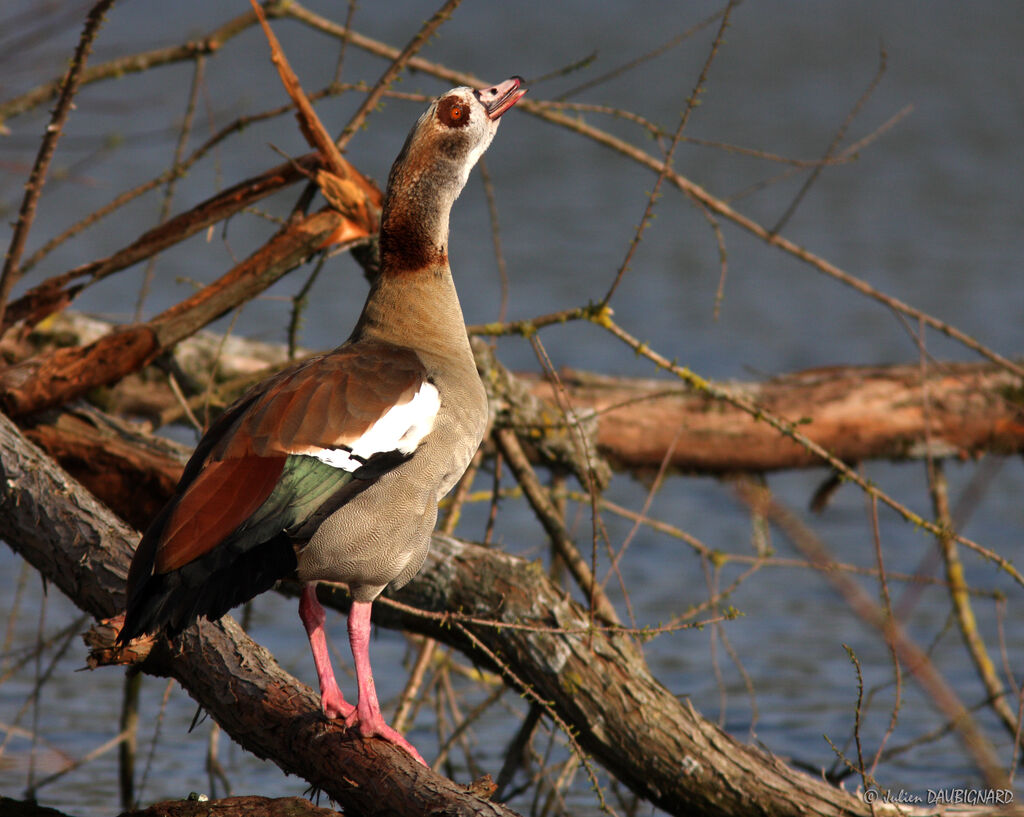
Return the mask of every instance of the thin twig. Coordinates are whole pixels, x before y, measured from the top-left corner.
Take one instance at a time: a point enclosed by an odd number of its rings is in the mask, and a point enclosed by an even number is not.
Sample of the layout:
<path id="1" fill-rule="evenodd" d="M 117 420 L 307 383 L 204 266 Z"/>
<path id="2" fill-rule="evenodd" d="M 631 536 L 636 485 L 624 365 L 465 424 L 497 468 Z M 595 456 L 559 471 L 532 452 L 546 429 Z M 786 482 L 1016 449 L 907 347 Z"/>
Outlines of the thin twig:
<path id="1" fill-rule="evenodd" d="M 212 30 L 202 37 L 179 45 L 128 55 L 95 65 L 84 70 L 79 85 L 87 85 L 108 80 L 116 80 L 130 74 L 148 71 L 154 68 L 194 60 L 197 56 L 214 54 L 232 38 L 245 31 L 257 22 L 255 15 L 250 11 L 232 19 Z M 0 102 L 0 124 L 44 104 L 59 95 L 62 80 L 58 78 L 30 90 L 16 97 Z M 274 7 L 267 7 L 268 14 L 275 15 Z"/>
<path id="2" fill-rule="evenodd" d="M 57 102 L 43 136 L 37 156 L 25 187 L 25 192 L 0 277 L 0 326 L 3 322 L 3 316 L 10 293 L 22 274 L 19 265 L 51 162 L 78 89 L 87 60 L 106 13 L 115 0 L 99 0 L 88 13 L 84 27 L 67 72 L 62 81 Z"/>
<path id="3" fill-rule="evenodd" d="M 602 509 L 631 521 L 639 522 L 653 530 L 684 542 L 698 555 L 712 557 L 723 565 L 728 563 L 745 564 L 763 567 L 819 569 L 819 566 L 807 560 L 780 557 L 763 554 L 753 555 L 729 552 L 713 548 L 687 532 L 664 521 L 645 516 L 604 498 L 599 498 L 599 504 Z M 887 572 L 888 581 L 898 581 L 927 587 L 946 586 L 945 581 L 913 573 Z M 830 567 L 847 573 L 878 578 L 878 569 L 835 561 Z M 985 590 L 969 587 L 968 591 L 971 595 L 997 601 L 1004 595 L 999 591 Z M 585 502 L 589 499 L 581 493 L 569 491 L 565 494 L 574 501 Z"/>
<path id="4" fill-rule="evenodd" d="M 469 466 L 459 481 L 450 497 L 446 500 L 447 504 L 445 514 L 438 526 L 438 530 L 449 535 L 453 534 L 460 520 L 462 509 L 470 493 L 472 486 L 483 460 L 483 452 L 478 450 L 471 461 Z"/>
<path id="5" fill-rule="evenodd" d="M 775 235 L 782 230 L 802 201 L 819 176 L 845 135 L 850 125 L 873 94 L 885 73 L 887 64 L 887 54 L 883 47 L 879 55 L 879 66 L 869 85 L 856 102 L 836 132 L 831 142 L 824 153 L 822 163 L 814 168 L 791 202 L 770 232 Z"/>
<path id="6" fill-rule="evenodd" d="M 883 611 L 888 624 L 885 631 L 885 637 L 892 661 L 895 690 L 893 704 L 888 725 L 873 758 L 871 768 L 867 771 L 867 775 L 873 777 L 887 742 L 895 730 L 902 701 L 902 672 L 892 626 L 895 619 L 884 563 L 878 514 L 878 503 L 876 497 L 868 497 L 879 582 L 883 603 Z"/>
<path id="7" fill-rule="evenodd" d="M 469 728 L 492 706 L 505 694 L 506 688 L 503 684 L 494 688 L 489 695 L 466 714 L 459 717 L 457 725 L 441 746 L 432 767 L 436 769 L 449 752 L 456 741 L 464 739 Z M 467 751 L 467 762 L 471 761 L 471 756 Z M 469 765 L 476 766 L 475 762 Z"/>
<path id="8" fill-rule="evenodd" d="M 142 679 L 142 674 L 134 670 L 128 670 L 124 679 L 120 725 L 124 739 L 119 745 L 118 770 L 121 807 L 124 812 L 135 808 L 134 782 L 138 735 L 139 709 L 139 701 Z"/>
<path id="9" fill-rule="evenodd" d="M 311 272 L 296 294 L 291 297 L 291 306 L 286 336 L 287 336 L 288 360 L 294 360 L 298 352 L 299 346 L 299 336 L 302 323 L 302 317 L 308 305 L 309 294 L 320 274 L 326 261 L 326 255 L 321 255 L 317 260 Z"/>
<path id="10" fill-rule="evenodd" d="M 471 630 L 456 622 L 455 627 L 489 658 L 507 679 L 516 686 L 527 699 L 543 708 L 546 713 L 552 718 L 568 739 L 577 757 L 585 768 L 600 802 L 601 809 L 607 813 L 611 813 L 590 761 L 577 740 L 572 727 L 564 721 L 552 705 L 537 694 L 531 685 L 522 680 L 511 667 L 482 642 Z"/>
<path id="11" fill-rule="evenodd" d="M 153 733 L 145 764 L 138 788 L 137 799 L 141 799 L 155 759 L 168 702 L 175 683 L 174 679 L 169 679 L 165 686 L 160 706 L 153 729 Z"/>
<path id="12" fill-rule="evenodd" d="M 491 545 L 495 528 L 497 523 L 499 504 L 502 498 L 501 483 L 504 459 L 501 449 L 498 447 L 493 460 L 492 486 L 490 494 L 488 514 L 483 535 L 482 542 L 486 547 Z"/>
<path id="13" fill-rule="evenodd" d="M 727 29 L 732 10 L 739 0 L 731 0 L 726 8 L 714 17 L 721 16 L 721 23 L 697 81 L 687 101 L 679 123 L 664 157 L 661 170 L 658 175 L 653 188 L 647 199 L 643 215 L 627 250 L 626 256 L 620 265 L 615 278 L 600 303 L 602 307 L 608 304 L 622 280 L 652 218 L 654 206 L 659 197 L 660 188 L 670 170 L 674 154 L 691 115 L 699 103 L 699 98 L 703 91 L 712 65 L 717 55 Z"/>
<path id="14" fill-rule="evenodd" d="M 452 626 L 457 623 L 503 630 L 520 630 L 528 632 L 574 636 L 598 632 L 636 637 L 646 639 L 658 634 L 703 628 L 717 622 L 737 617 L 728 613 L 685 624 L 671 623 L 656 627 L 627 627 L 620 625 L 583 625 L 576 627 L 557 627 L 548 623 L 540 624 L 527 624 L 496 619 L 482 618 L 462 613 L 448 612 L 432 612 L 403 603 L 384 595 L 376 603 L 393 609 L 404 614 L 437 622 L 442 627 Z M 721 597 L 726 596 L 736 588 L 732 586 L 721 593 Z"/>
<path id="15" fill-rule="evenodd" d="M 496 197 L 491 177 L 485 160 L 481 158 L 478 163 L 480 174 L 484 187 L 491 227 L 492 240 L 499 279 L 500 291 L 499 307 L 497 320 L 502 322 L 506 319 L 509 295 L 509 280 L 506 262 L 502 246 Z"/>
<path id="16" fill-rule="evenodd" d="M 173 372 L 168 372 L 168 384 L 173 395 L 181 411 L 195 431 L 201 434 L 204 428 L 204 424 L 200 422 L 193 412 L 176 376 Z"/>
<path id="17" fill-rule="evenodd" d="M 542 707 L 536 703 L 532 703 L 520 727 L 509 743 L 504 754 L 505 758 L 496 782 L 497 787 L 493 796 L 496 801 L 501 802 L 508 800 L 508 787 L 511 783 L 517 770 L 523 765 L 523 761 L 528 755 L 526 749 L 533 737 L 544 711 Z"/>
<path id="18" fill-rule="evenodd" d="M 185 114 L 174 152 L 171 166 L 167 173 L 168 178 L 157 223 L 158 225 L 163 223 L 169 218 L 177 182 L 182 174 L 181 165 L 188 140 L 192 132 L 192 126 L 197 105 L 198 96 L 204 80 L 206 60 L 203 55 L 196 58 L 191 86 Z M 146 266 L 136 303 L 134 315 L 134 322 L 141 321 L 145 301 L 148 295 L 152 280 L 155 266 L 155 257 L 151 257 Z"/>
<path id="19" fill-rule="evenodd" d="M 42 651 L 38 650 L 34 666 L 35 673 L 33 693 L 30 697 L 32 717 L 27 782 L 26 790 L 31 798 L 35 799 L 34 793 L 36 785 L 35 777 L 38 741 L 40 737 L 39 720 L 41 708 L 39 704 L 43 687 L 45 680 L 42 674 Z M 38 616 L 36 638 L 37 645 L 42 643 L 45 630 L 45 619 L 48 608 L 49 595 L 44 593 L 41 602 Z M 56 666 L 56 658 L 50 664 L 51 669 Z"/>
<path id="20" fill-rule="evenodd" d="M 404 734 L 408 727 L 408 718 L 416 698 L 421 692 L 423 681 L 426 671 L 434 657 L 438 644 L 436 640 L 428 637 L 423 639 L 418 652 L 417 657 L 405 686 L 399 698 L 395 714 L 392 720 L 392 727 L 400 733 Z"/>
<path id="21" fill-rule="evenodd" d="M 889 630 L 901 661 L 914 677 L 936 706 L 953 725 L 988 785 L 994 788 L 1006 787 L 1007 778 L 995 749 L 954 690 L 940 673 L 925 651 L 918 646 L 896 622 L 886 619 L 885 613 L 852 578 L 841 573 L 824 570 L 823 574 L 837 590 L 861 620 L 883 633 Z M 740 483 L 737 487 L 742 500 L 757 507 L 809 558 L 827 568 L 833 560 L 825 545 L 793 512 L 762 492 L 752 492 Z"/>
<path id="22" fill-rule="evenodd" d="M 938 539 L 945 567 L 945 574 L 951 602 L 961 637 L 988 695 L 992 708 L 1011 736 L 1018 738 L 1020 728 L 1018 713 L 1014 712 L 1007 699 L 1005 686 L 1000 679 L 980 633 L 970 600 L 963 567 L 955 541 L 948 535 Z M 937 520 L 943 525 L 952 529 L 952 518 L 949 507 L 948 487 L 942 463 L 938 461 L 932 463 L 929 476 L 930 489 Z"/>
<path id="23" fill-rule="evenodd" d="M 759 181 L 724 198 L 725 201 L 731 204 L 790 178 L 799 173 L 802 168 L 819 166 L 823 164 L 830 165 L 838 165 L 855 161 L 860 150 L 875 141 L 913 111 L 913 105 L 907 105 L 894 114 L 868 134 L 827 160 L 804 161 L 800 160 L 786 161 L 791 167 L 783 172 Z M 737 148 L 737 152 L 752 156 L 752 151 Z M 722 149 L 729 151 L 734 148 L 723 144 Z M 771 153 L 761 158 L 774 160 Z M 713 142 L 709 146 L 717 146 Z"/>
<path id="24" fill-rule="evenodd" d="M 218 756 L 219 740 L 222 731 L 218 723 L 214 722 L 211 727 L 207 744 L 206 767 L 212 795 L 216 799 L 217 784 L 223 785 L 225 792 L 225 796 L 232 796 L 232 787 L 226 771 Z"/>
<path id="25" fill-rule="evenodd" d="M 907 106 L 872 132 L 836 155 L 825 158 L 802 159 L 786 156 L 762 149 L 748 147 L 731 143 L 683 135 L 680 140 L 684 144 L 713 149 L 728 153 L 745 156 L 768 162 L 789 166 L 793 172 L 823 166 L 836 166 L 848 164 L 856 160 L 856 152 L 869 144 L 912 110 L 912 106 Z M 659 149 L 664 150 L 663 139 L 669 136 L 668 132 L 659 124 L 633 111 L 605 104 L 546 100 L 533 100 L 533 104 L 543 110 L 584 112 L 605 115 L 638 125 L 649 135 L 658 141 Z M 776 178 L 787 178 L 788 174 Z"/>
<path id="26" fill-rule="evenodd" d="M 717 723 L 720 728 L 724 728 L 728 695 L 724 677 L 718 655 L 718 640 L 719 630 L 712 626 L 708 643 L 709 653 L 709 661 L 718 691 L 719 703 L 719 711 Z M 701 565 L 708 597 L 704 604 L 709 609 L 715 609 L 721 596 L 717 587 L 718 573 L 710 558 L 700 558 Z"/>
<path id="27" fill-rule="evenodd" d="M 60 779 L 69 773 L 78 769 L 126 742 L 131 736 L 130 729 L 126 729 L 60 769 L 35 782 L 30 789 L 34 796 L 41 788 Z"/>
<path id="28" fill-rule="evenodd" d="M 860 731 L 863 708 L 864 689 L 863 676 L 860 663 L 852 647 L 844 643 L 843 647 L 846 651 L 851 662 L 855 668 L 857 680 L 857 698 L 854 713 L 854 736 L 857 753 L 857 765 L 856 770 L 861 776 L 863 786 L 866 790 L 874 781 L 865 769 L 862 745 L 860 735 Z M 876 814 L 873 799 L 869 804 L 872 814 Z"/>
<path id="29" fill-rule="evenodd" d="M 592 453 L 578 415 L 572 406 L 568 393 L 537 334 L 532 334 L 529 340 L 551 386 L 556 402 L 570 432 L 570 437 L 576 451 L 577 460 L 587 465 L 580 476 L 586 491 L 590 497 L 592 534 L 591 575 L 596 576 L 598 543 L 602 538 L 611 558 L 613 556 L 610 539 L 602 523 L 597 502 L 599 490 L 593 464 Z M 633 617 L 626 584 L 615 565 L 611 568 L 618 574 L 624 598 L 631 621 Z M 589 608 L 593 616 L 599 602 L 591 595 Z M 588 592 L 595 593 L 601 589 L 595 580 Z"/>
<path id="30" fill-rule="evenodd" d="M 419 50 L 449 18 L 462 0 L 446 0 L 439 10 L 423 25 L 402 51 L 398 53 L 342 131 L 336 143 L 339 150 L 343 150 L 354 135 L 362 126 L 366 119 L 375 108 L 388 88 Z"/>
<path id="31" fill-rule="evenodd" d="M 646 53 L 565 92 L 556 99 L 560 101 L 566 100 L 581 93 L 586 90 L 608 82 L 628 72 L 674 48 L 709 26 L 724 15 L 727 17 L 735 3 L 731 2 L 728 7 L 707 17 L 664 43 Z"/>
<path id="32" fill-rule="evenodd" d="M 798 430 L 797 424 L 779 417 L 747 398 L 712 384 L 689 369 L 665 358 L 612 321 L 609 309 L 599 313 L 591 312 L 589 319 L 602 326 L 637 352 L 665 370 L 675 375 L 696 389 L 731 405 L 766 423 L 819 457 L 868 494 L 876 497 L 908 521 L 936 536 L 946 533 L 965 546 L 997 565 L 1024 588 L 1024 577 L 1011 562 L 993 551 L 959 534 L 946 531 L 939 525 L 924 518 L 893 498 L 856 472 L 848 465 Z"/>
<path id="33" fill-rule="evenodd" d="M 346 36 L 341 38 L 341 44 L 335 69 L 333 84 L 339 84 L 342 75 L 342 71 L 349 42 L 349 37 Z M 344 25 L 346 30 L 350 32 L 357 5 L 356 0 L 348 0 L 348 8 Z"/>
<path id="34" fill-rule="evenodd" d="M 13 596 L 10 603 L 4 637 L 0 651 L 0 684 L 4 683 L 10 676 L 12 669 L 9 665 L 11 646 L 13 642 L 16 629 L 17 619 L 21 611 L 21 606 L 31 569 L 28 563 L 23 561 L 20 569 Z"/>
<path id="35" fill-rule="evenodd" d="M 647 491 L 641 508 L 634 518 L 632 526 L 623 539 L 619 549 L 613 554 L 612 567 L 617 570 L 623 556 L 642 525 L 648 520 L 648 514 L 654 499 L 662 485 L 682 431 L 682 425 L 677 430 L 665 452 L 658 469 Z M 606 587 L 612 572 L 610 568 L 601 583 L 601 587 Z"/>
<path id="36" fill-rule="evenodd" d="M 495 439 L 539 519 L 561 555 L 574 578 L 591 600 L 591 607 L 596 615 L 608 622 L 619 625 L 619 619 L 612 604 L 597 582 L 591 569 L 571 539 L 556 511 L 551 500 L 540 483 L 513 430 L 508 428 L 499 428 L 494 433 Z"/>
<path id="37" fill-rule="evenodd" d="M 8 726 L 3 741 L 0 741 L 0 757 L 2 757 L 10 740 L 14 737 L 15 731 L 12 727 L 18 724 L 30 707 L 34 706 L 41 693 L 44 686 L 55 671 L 59 662 L 64 656 L 89 618 L 84 615 L 78 617 L 53 638 L 45 641 L 38 633 L 36 647 L 29 658 L 35 665 L 35 679 L 32 690 Z M 42 659 L 43 647 L 53 644 L 55 651 L 46 667 L 42 668 Z M 32 728 L 31 732 L 33 743 L 38 739 L 38 731 Z M 44 594 L 42 598 L 41 613 L 45 607 L 48 596 Z"/>

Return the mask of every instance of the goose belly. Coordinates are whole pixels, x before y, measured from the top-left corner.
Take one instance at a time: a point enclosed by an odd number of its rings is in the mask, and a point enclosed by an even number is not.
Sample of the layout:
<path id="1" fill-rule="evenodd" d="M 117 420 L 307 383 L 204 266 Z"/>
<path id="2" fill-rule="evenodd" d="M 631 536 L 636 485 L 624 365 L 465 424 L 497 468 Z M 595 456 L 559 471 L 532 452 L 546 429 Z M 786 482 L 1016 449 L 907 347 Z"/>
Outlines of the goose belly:
<path id="1" fill-rule="evenodd" d="M 487 416 L 486 401 L 481 384 L 478 400 L 454 401 L 461 410 L 452 412 L 450 401 L 442 405 L 435 427 L 410 459 L 388 473 L 336 511 L 321 524 L 298 556 L 298 577 L 304 581 L 336 581 L 349 583 L 356 601 L 371 601 L 388 585 L 401 587 L 418 572 L 426 558 L 437 515 L 437 504 L 463 475 L 479 445 L 485 429 Z"/>

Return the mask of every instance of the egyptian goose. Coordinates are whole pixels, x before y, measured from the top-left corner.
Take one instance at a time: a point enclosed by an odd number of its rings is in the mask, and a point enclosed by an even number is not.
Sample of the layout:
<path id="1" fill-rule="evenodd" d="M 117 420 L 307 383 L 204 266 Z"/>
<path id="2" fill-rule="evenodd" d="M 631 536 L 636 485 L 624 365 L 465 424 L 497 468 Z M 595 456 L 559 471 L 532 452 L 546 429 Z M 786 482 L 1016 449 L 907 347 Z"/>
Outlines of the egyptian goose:
<path id="1" fill-rule="evenodd" d="M 323 714 L 399 745 L 423 763 L 411 744 L 384 722 L 375 691 L 368 652 L 371 604 L 387 586 L 400 587 L 419 571 L 427 553 L 439 501 L 464 473 L 482 438 L 487 418 L 486 396 L 474 363 L 447 256 L 450 210 L 475 163 L 491 142 L 502 116 L 526 91 L 517 76 L 486 89 L 455 88 L 433 102 L 412 129 L 389 175 L 380 231 L 380 267 L 354 331 L 341 347 L 283 371 L 250 390 L 208 429 L 186 467 L 175 494 L 142 537 L 128 575 L 126 616 L 119 642 L 159 631 L 175 636 L 200 616 L 214 620 L 293 573 L 305 583 L 299 607 L 318 673 Z M 325 614 L 315 595 L 317 581 L 347 582 L 353 601 L 347 624 L 358 682 L 357 706 L 346 703 L 335 680 L 324 635 Z"/>

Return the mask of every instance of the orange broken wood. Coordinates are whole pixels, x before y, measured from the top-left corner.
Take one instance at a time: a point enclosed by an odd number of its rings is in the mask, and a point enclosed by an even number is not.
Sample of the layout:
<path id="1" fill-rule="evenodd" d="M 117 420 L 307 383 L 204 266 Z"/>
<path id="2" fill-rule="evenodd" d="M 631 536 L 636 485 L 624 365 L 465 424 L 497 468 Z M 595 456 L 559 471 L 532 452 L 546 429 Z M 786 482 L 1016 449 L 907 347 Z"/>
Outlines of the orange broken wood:
<path id="1" fill-rule="evenodd" d="M 147 323 L 119 329 L 85 346 L 60 349 L 45 353 L 0 371 L 0 409 L 14 417 L 61 405 L 96 387 L 111 384 L 146 365 L 160 354 L 233 308 L 260 293 L 315 252 L 341 225 L 342 217 L 333 210 L 325 209 L 289 225 L 274 236 L 262 247 L 219 279 Z"/>
<path id="2" fill-rule="evenodd" d="M 19 322 L 33 327 L 49 315 L 66 307 L 83 287 L 145 260 L 238 212 L 242 209 L 316 171 L 321 166 L 317 154 L 309 154 L 270 169 L 260 175 L 234 185 L 145 233 L 130 244 L 106 258 L 95 260 L 48 279 L 30 290 L 9 305 L 4 317 L 3 331 Z"/>
<path id="3" fill-rule="evenodd" d="M 320 154 L 324 167 L 315 174 L 316 183 L 329 203 L 357 227 L 365 226 L 369 232 L 377 232 L 382 198 L 380 190 L 359 174 L 344 157 L 320 120 L 265 17 L 262 7 L 254 0 L 250 0 L 271 49 L 271 59 L 277 70 L 285 90 L 296 107 L 296 116 L 300 129 L 308 144 Z M 346 240 L 342 233 L 329 239 L 329 243 Z"/>

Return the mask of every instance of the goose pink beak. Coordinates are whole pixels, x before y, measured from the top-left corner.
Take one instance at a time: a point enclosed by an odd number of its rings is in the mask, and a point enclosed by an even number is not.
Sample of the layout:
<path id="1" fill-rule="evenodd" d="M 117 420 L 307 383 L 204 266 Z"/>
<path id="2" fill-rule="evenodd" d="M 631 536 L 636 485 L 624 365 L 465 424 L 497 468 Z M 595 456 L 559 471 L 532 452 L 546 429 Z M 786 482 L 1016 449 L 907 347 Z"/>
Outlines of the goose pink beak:
<path id="1" fill-rule="evenodd" d="M 519 100 L 528 90 L 522 86 L 522 77 L 514 76 L 497 85 L 475 91 L 476 96 L 486 109 L 488 117 L 492 120 L 496 120 Z"/>

